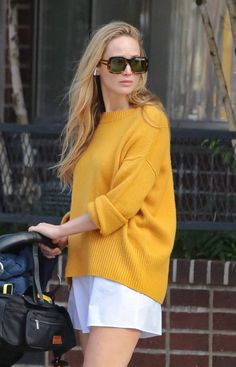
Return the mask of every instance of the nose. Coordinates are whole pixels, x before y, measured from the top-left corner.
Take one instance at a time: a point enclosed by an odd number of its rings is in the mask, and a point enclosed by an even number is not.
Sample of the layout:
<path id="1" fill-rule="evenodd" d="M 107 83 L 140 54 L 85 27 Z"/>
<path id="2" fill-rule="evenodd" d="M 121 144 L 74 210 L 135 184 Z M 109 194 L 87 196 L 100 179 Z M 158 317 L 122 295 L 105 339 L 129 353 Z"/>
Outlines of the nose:
<path id="1" fill-rule="evenodd" d="M 126 76 L 128 73 L 128 75 L 133 73 L 131 67 L 129 63 L 127 63 L 124 71 L 123 72 Z"/>

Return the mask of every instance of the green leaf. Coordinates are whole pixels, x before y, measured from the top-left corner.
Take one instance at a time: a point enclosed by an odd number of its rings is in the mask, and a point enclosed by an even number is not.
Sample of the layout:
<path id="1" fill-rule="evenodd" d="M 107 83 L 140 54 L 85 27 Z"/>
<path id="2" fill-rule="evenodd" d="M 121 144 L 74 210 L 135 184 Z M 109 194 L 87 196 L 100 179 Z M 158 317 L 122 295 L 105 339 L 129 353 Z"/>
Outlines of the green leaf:
<path id="1" fill-rule="evenodd" d="M 233 157 L 233 156 L 231 152 L 225 152 L 224 154 L 223 152 L 222 159 L 223 157 L 223 162 L 228 165 L 228 163 L 229 165 L 231 161 Z"/>

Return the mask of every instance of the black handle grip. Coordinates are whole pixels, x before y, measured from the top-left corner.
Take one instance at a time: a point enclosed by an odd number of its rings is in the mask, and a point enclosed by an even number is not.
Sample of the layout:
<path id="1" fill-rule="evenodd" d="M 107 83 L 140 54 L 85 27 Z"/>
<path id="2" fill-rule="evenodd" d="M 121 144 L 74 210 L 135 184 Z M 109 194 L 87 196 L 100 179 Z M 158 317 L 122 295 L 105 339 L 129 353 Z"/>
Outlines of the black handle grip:
<path id="1" fill-rule="evenodd" d="M 51 239 L 37 232 L 29 232 L 27 233 L 32 233 L 34 234 L 35 242 L 44 244 L 51 248 L 54 248 L 59 247 L 57 245 L 53 243 Z"/>
<path id="2" fill-rule="evenodd" d="M 20 232 L 13 234 L 8 234 L 0 236 L 0 252 L 5 252 L 14 247 L 29 244 L 38 243 L 42 243 L 46 245 L 51 248 L 55 248 L 58 246 L 52 242 L 48 237 L 44 236 L 37 232 L 31 231 L 33 232 Z"/>

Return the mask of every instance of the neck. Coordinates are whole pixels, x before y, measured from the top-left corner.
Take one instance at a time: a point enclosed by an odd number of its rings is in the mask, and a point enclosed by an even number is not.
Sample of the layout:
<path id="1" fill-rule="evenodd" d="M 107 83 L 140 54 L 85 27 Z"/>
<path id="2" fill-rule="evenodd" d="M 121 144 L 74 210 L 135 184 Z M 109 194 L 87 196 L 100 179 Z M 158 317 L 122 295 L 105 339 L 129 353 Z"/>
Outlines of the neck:
<path id="1" fill-rule="evenodd" d="M 105 111 L 107 112 L 111 112 L 121 110 L 128 109 L 130 106 L 128 101 L 128 97 L 127 95 L 121 96 L 113 95 L 110 93 L 109 92 L 109 96 L 104 93 L 103 94 L 103 99 L 105 107 Z"/>

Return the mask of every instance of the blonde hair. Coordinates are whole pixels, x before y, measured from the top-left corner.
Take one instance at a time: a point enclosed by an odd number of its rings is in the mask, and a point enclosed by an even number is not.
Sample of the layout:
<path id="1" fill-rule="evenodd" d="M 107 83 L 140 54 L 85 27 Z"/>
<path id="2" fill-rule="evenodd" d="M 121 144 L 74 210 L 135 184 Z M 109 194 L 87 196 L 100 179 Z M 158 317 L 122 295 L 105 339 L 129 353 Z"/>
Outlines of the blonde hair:
<path id="1" fill-rule="evenodd" d="M 93 35 L 80 61 L 69 91 L 69 114 L 68 121 L 63 131 L 63 144 L 61 158 L 57 166 L 58 170 L 58 176 L 65 186 L 72 184 L 73 172 L 75 165 L 90 142 L 100 118 L 102 112 L 104 112 L 104 106 L 100 86 L 100 78 L 93 75 L 95 69 L 101 60 L 106 49 L 111 40 L 121 36 L 129 36 L 135 39 L 139 43 L 141 56 L 145 56 L 145 52 L 143 48 L 140 33 L 136 28 L 125 22 L 111 22 L 97 30 Z M 150 93 L 145 87 L 147 78 L 147 74 L 141 74 L 138 85 L 135 89 L 129 96 L 129 103 L 133 106 L 143 106 L 149 104 L 156 105 L 162 107 L 159 99 Z"/>

